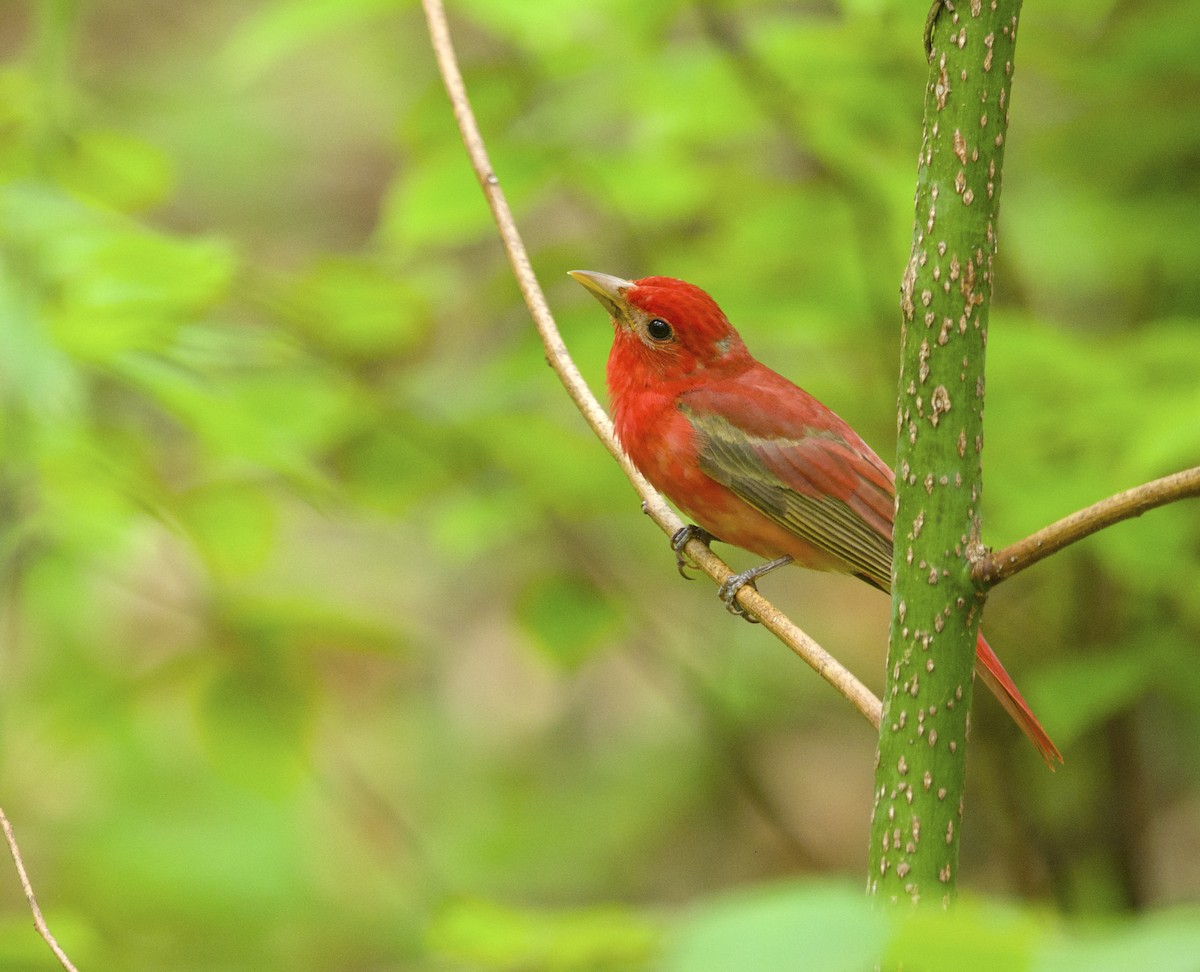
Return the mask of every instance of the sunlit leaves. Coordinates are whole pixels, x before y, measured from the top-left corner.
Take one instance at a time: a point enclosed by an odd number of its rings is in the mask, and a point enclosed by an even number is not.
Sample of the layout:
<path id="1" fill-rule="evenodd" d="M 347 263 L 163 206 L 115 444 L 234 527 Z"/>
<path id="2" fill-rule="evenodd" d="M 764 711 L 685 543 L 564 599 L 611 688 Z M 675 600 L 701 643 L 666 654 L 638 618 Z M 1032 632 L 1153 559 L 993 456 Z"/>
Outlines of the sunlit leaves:
<path id="1" fill-rule="evenodd" d="M 197 374 L 170 361 L 134 357 L 121 364 L 121 372 L 131 385 L 150 395 L 153 405 L 185 425 L 204 448 L 208 456 L 221 462 L 236 460 L 249 464 L 246 468 L 265 468 L 307 485 L 317 485 L 321 479 L 312 451 L 329 444 L 350 420 L 354 401 L 341 377 L 317 368 L 286 367 L 235 370 L 221 377 Z"/>
<path id="2" fill-rule="evenodd" d="M 66 355 L 86 362 L 105 363 L 128 351 L 164 349 L 178 326 L 225 295 L 235 266 L 228 245 L 214 240 L 190 240 L 157 233 L 109 212 L 90 207 L 63 194 L 30 185 L 14 184 L 0 187 L 0 219 L 5 224 L 11 288 L 23 290 L 31 326 Z"/>

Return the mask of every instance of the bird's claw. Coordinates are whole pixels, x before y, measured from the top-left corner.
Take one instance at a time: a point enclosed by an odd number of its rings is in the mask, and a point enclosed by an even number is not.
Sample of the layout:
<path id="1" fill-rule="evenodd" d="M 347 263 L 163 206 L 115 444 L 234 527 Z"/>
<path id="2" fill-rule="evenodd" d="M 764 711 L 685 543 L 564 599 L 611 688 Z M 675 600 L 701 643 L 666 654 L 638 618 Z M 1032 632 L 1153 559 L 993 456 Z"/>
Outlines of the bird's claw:
<path id="1" fill-rule="evenodd" d="M 794 558 L 786 555 L 761 564 L 729 577 L 719 587 L 718 594 L 730 612 L 742 617 L 750 623 L 759 623 L 759 619 L 755 617 L 737 602 L 736 597 L 741 589 L 748 586 L 757 592 L 756 580 L 779 567 L 792 563 Z"/>
<path id="2" fill-rule="evenodd" d="M 695 563 L 689 563 L 684 552 L 684 548 L 691 540 L 696 539 L 707 545 L 715 539 L 710 533 L 693 524 L 688 524 L 676 531 L 671 538 L 671 546 L 675 554 L 677 568 L 681 576 L 689 580 L 694 579 L 687 572 L 688 567 L 696 567 Z"/>
<path id="3" fill-rule="evenodd" d="M 743 588 L 748 586 L 757 592 L 756 580 L 775 569 L 793 562 L 792 557 L 786 555 L 729 576 L 718 588 L 718 596 L 724 603 L 728 611 L 752 623 L 760 623 L 758 618 L 745 609 L 737 600 L 737 594 Z M 698 540 L 707 546 L 717 538 L 694 524 L 687 524 L 671 536 L 671 545 L 676 557 L 676 564 L 680 574 L 686 579 L 693 579 L 687 572 L 688 567 L 696 567 L 695 563 L 689 563 L 685 553 L 686 546 L 692 540 Z"/>
<path id="4" fill-rule="evenodd" d="M 756 624 L 760 623 L 759 619 L 746 610 L 736 599 L 740 590 L 747 586 L 756 591 L 758 591 L 753 577 L 747 577 L 749 570 L 733 575 L 721 584 L 718 589 L 718 596 L 725 604 L 727 611 L 744 619 L 749 623 Z"/>

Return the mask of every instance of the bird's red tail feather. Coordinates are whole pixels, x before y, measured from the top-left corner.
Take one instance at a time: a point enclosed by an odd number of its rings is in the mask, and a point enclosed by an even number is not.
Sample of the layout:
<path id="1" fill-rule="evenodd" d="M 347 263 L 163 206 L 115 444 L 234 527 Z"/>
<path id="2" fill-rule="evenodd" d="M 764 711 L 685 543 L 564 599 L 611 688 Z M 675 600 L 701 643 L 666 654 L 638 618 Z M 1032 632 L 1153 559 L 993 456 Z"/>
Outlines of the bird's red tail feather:
<path id="1" fill-rule="evenodd" d="M 977 640 L 976 672 L 1021 729 L 1037 748 L 1049 767 L 1053 770 L 1056 763 L 1062 764 L 1063 757 L 1030 708 L 981 633 Z"/>

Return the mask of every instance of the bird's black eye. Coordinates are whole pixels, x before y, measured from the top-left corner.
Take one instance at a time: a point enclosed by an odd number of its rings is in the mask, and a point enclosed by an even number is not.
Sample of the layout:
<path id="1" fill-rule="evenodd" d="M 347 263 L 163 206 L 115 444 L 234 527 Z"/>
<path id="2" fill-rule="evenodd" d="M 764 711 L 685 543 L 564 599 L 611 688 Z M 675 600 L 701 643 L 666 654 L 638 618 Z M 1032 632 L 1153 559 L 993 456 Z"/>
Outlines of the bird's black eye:
<path id="1" fill-rule="evenodd" d="M 674 335 L 671 326 L 664 320 L 660 318 L 653 318 L 646 324 L 646 331 L 650 338 L 656 341 L 662 342 L 668 340 Z"/>

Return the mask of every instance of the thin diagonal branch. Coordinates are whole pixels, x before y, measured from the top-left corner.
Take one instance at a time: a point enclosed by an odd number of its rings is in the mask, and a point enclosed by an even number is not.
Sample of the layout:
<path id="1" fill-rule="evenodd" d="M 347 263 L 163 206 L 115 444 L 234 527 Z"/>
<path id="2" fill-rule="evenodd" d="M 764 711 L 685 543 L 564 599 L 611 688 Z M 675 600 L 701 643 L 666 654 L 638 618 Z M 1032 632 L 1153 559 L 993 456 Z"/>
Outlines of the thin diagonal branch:
<path id="1" fill-rule="evenodd" d="M 979 583 L 991 587 L 1081 539 L 1123 520 L 1139 516 L 1151 509 L 1187 498 L 1200 496 L 1200 466 L 1149 482 L 1114 495 L 1074 513 L 995 553 L 982 550 L 972 560 L 972 577 Z"/>
<path id="2" fill-rule="evenodd" d="M 433 49 L 470 160 L 493 214 L 516 280 L 544 345 L 548 361 L 589 425 L 620 465 L 642 499 L 643 509 L 668 536 L 674 535 L 684 524 L 652 486 L 645 480 L 621 450 L 606 412 L 591 392 L 571 358 L 551 314 L 498 179 L 493 170 L 465 88 L 441 0 L 422 0 Z M 877 730 L 881 708 L 880 701 L 832 656 L 753 588 L 748 586 L 738 592 L 737 601 L 861 712 Z M 722 559 L 697 539 L 685 546 L 685 555 L 718 584 L 734 574 Z"/>
<path id="3" fill-rule="evenodd" d="M 4 812 L 0 808 L 0 826 L 3 830 L 4 836 L 15 864 L 16 870 L 33 917 L 36 930 L 47 944 L 66 972 L 79 972 L 59 945 L 47 926 L 31 886 L 12 827 Z"/>

